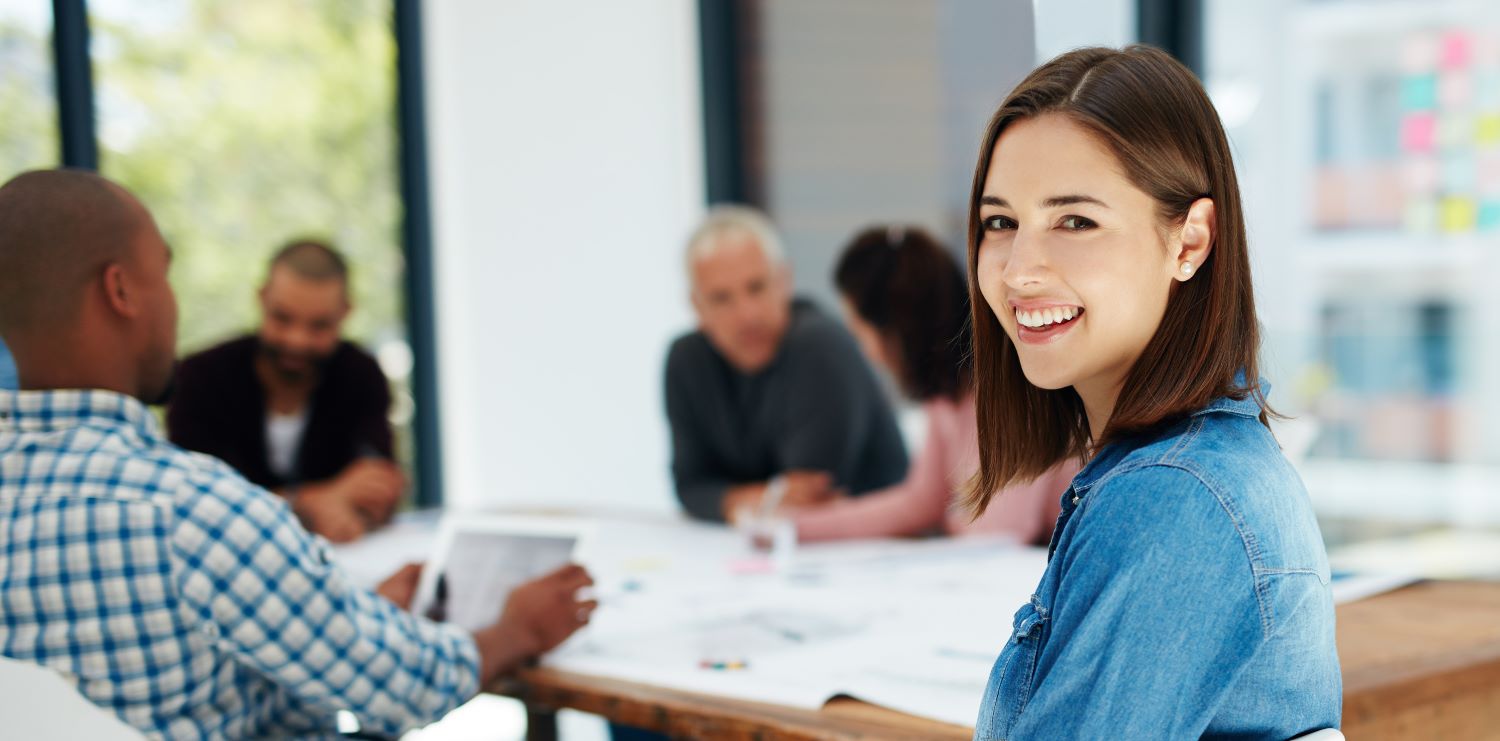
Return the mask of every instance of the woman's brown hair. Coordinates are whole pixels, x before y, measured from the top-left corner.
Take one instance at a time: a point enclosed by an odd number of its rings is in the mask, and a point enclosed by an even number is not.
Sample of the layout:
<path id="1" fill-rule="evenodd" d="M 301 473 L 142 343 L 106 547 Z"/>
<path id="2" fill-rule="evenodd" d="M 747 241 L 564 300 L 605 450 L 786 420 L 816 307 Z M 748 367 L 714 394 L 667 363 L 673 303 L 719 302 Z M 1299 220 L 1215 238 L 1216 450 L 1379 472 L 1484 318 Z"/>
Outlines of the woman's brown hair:
<path id="1" fill-rule="evenodd" d="M 1159 430 L 1223 396 L 1256 397 L 1264 424 L 1269 411 L 1258 383 L 1258 333 L 1242 209 L 1231 153 L 1219 117 L 1197 78 L 1170 55 L 1149 46 L 1135 45 L 1123 49 L 1087 48 L 1065 53 L 1037 68 L 1013 90 L 990 120 L 981 146 L 971 194 L 968 238 L 980 467 L 964 503 L 976 514 L 983 511 L 993 494 L 1012 482 L 1031 481 L 1062 460 L 1084 457 L 1110 443 Z M 1114 155 L 1127 179 L 1155 200 L 1163 231 L 1181 226 L 1191 204 L 1204 197 L 1215 203 L 1214 243 L 1208 257 L 1188 282 L 1174 282 L 1160 326 L 1126 377 L 1113 413 L 1098 440 L 1092 440 L 1081 399 L 1071 387 L 1048 391 L 1032 385 L 1024 375 L 1016 349 L 979 290 L 976 266 L 982 234 L 978 207 L 996 143 L 1013 122 L 1046 114 L 1064 115 L 1091 132 Z"/>
<path id="2" fill-rule="evenodd" d="M 841 254 L 833 275 L 837 288 L 861 318 L 880 333 L 903 393 L 919 402 L 939 397 L 958 400 L 971 390 L 970 372 L 969 297 L 962 266 L 953 254 L 923 229 L 893 226 L 868 228 L 856 235 Z"/>

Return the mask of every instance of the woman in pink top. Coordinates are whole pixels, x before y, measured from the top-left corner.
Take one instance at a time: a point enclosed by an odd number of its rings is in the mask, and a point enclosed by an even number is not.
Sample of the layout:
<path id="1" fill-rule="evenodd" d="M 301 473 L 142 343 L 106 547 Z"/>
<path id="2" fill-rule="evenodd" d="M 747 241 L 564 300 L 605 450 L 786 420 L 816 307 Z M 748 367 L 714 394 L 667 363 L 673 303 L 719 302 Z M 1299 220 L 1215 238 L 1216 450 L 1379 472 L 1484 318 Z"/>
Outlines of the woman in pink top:
<path id="1" fill-rule="evenodd" d="M 922 230 L 893 227 L 867 229 L 846 248 L 834 273 L 848 326 L 871 362 L 892 375 L 909 398 L 922 403 L 928 426 L 926 441 L 903 482 L 882 491 L 793 512 L 800 541 L 916 535 L 929 533 L 1006 535 L 1021 543 L 1043 543 L 1049 538 L 1059 509 L 1059 498 L 1078 468 L 1076 464 L 1059 465 L 1031 483 L 1013 486 L 998 494 L 977 521 L 952 506 L 978 468 L 977 424 L 969 359 L 968 294 L 962 270 L 952 255 Z"/>

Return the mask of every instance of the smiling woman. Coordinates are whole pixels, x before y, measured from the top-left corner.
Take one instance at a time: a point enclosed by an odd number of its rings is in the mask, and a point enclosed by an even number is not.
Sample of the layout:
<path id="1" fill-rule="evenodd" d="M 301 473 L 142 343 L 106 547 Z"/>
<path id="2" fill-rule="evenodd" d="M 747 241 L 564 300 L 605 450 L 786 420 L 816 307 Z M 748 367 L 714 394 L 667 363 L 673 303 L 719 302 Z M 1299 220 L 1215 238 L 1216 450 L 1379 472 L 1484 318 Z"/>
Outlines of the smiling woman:
<path id="1" fill-rule="evenodd" d="M 1231 156 L 1213 108 L 1194 79 L 1191 89 L 1148 88 L 1150 75 L 1164 76 L 1177 63 L 1166 55 L 1139 50 L 1131 57 L 1097 60 L 1099 72 L 1081 58 L 1060 57 L 1054 64 L 1070 63 L 1086 86 L 1030 77 L 991 121 L 976 173 L 970 229 L 972 289 L 991 300 L 1006 285 L 1006 311 L 976 311 L 975 339 L 996 352 L 976 355 L 978 374 L 1003 381 L 980 398 L 981 448 L 999 457 L 984 471 L 1031 477 L 1059 460 L 1184 415 L 1223 395 L 1259 397 L 1257 352 L 1259 341 L 1238 190 Z M 1103 344 L 1099 351 L 1079 356 L 1071 348 L 1089 337 Z M 1177 142 L 1170 133 L 1176 128 L 1219 134 Z M 1148 97 L 1160 121 L 1126 106 Z M 1076 319 L 1058 327 L 1051 314 L 1076 309 Z M 986 437 L 986 420 L 1017 426 Z M 1056 285 L 1042 279 L 1044 273 L 1072 275 Z M 994 479 L 974 490 L 993 491 L 1006 481 Z M 1030 415 L 1014 414 L 1017 406 L 1034 410 Z M 1085 297 L 1098 302 L 1093 316 Z M 1081 389 L 1063 380 L 1079 377 Z M 1006 329 L 1019 327 L 1013 342 Z"/>
<path id="2" fill-rule="evenodd" d="M 1203 263 L 1210 255 L 1216 209 L 1214 199 L 1196 198 L 1161 215 L 1152 197 L 1109 164 L 1115 157 L 1085 125 L 1058 111 L 1016 121 L 995 147 L 980 211 L 982 235 L 977 265 L 980 286 L 991 305 L 1004 305 L 1010 310 L 995 312 L 1000 325 L 1014 332 L 1028 381 L 1044 390 L 1073 386 L 1084 406 L 1091 440 L 1105 441 L 1120 429 L 1105 431 L 1127 376 L 1161 323 L 1174 283 L 1189 277 L 1177 267 Z M 1213 397 L 1230 391 L 1236 369 L 1254 364 L 1254 357 L 1228 357 L 1216 377 L 1200 368 L 1183 368 L 1204 382 L 1157 388 L 1144 381 L 1131 384 L 1127 403 L 1137 406 L 1136 417 L 1170 416 L 1174 406 L 1196 408 Z M 1164 337 L 1157 356 L 1193 347 L 1195 337 Z M 1243 243 L 1224 248 L 1230 261 L 1245 262 Z M 1079 343 L 1093 343 L 1095 352 L 1077 353 Z M 1085 317 L 1086 304 L 1108 309 Z M 1163 365 L 1177 366 L 1172 358 L 1163 358 Z"/>
<path id="3" fill-rule="evenodd" d="M 1016 613 L 1012 638 L 994 667 L 976 738 L 1179 737 L 1289 738 L 1338 723 L 1341 693 L 1326 554 L 1303 485 L 1268 431 L 1264 384 L 1257 375 L 1258 338 L 1247 247 L 1233 162 L 1215 110 L 1192 73 L 1160 50 L 1138 47 L 1070 51 L 1037 69 L 1012 92 L 990 123 L 974 179 L 969 256 L 981 467 L 968 500 L 981 513 L 1001 485 L 1030 479 L 1074 455 L 1090 460 L 1064 497 L 1047 569 L 1032 600 Z"/>

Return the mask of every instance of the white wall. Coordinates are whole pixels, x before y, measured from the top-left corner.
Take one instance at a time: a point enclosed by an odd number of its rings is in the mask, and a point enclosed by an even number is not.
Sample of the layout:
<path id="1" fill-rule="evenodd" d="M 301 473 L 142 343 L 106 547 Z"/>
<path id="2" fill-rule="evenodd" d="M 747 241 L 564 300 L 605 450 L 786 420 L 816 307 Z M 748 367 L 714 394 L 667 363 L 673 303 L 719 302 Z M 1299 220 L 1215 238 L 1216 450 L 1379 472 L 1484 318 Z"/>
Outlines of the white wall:
<path id="1" fill-rule="evenodd" d="M 952 248 L 961 249 L 966 237 L 969 192 L 978 145 L 988 118 L 1005 95 L 1033 66 L 1031 0 L 765 0 L 758 4 L 757 31 L 761 60 L 759 97 L 766 119 L 757 127 L 765 159 L 764 183 L 768 209 L 783 232 L 799 293 L 816 299 L 828 310 L 838 305 L 831 274 L 846 243 L 859 230 L 877 223 L 921 225 Z"/>
<path id="2" fill-rule="evenodd" d="M 668 472 L 669 448 L 661 396 L 661 368 L 668 342 L 692 324 L 679 257 L 686 235 L 702 212 L 704 197 L 696 5 L 689 0 L 606 3 L 576 0 L 448 0 L 424 4 L 424 35 L 435 252 L 441 402 L 447 502 L 454 509 L 534 504 L 675 510 Z"/>
<path id="3" fill-rule="evenodd" d="M 1096 46 L 1120 47 L 1138 41 L 1137 0 L 1034 0 L 1036 36 L 1035 48 L 1037 63 L 1046 61 L 1064 52 L 1081 47 Z"/>

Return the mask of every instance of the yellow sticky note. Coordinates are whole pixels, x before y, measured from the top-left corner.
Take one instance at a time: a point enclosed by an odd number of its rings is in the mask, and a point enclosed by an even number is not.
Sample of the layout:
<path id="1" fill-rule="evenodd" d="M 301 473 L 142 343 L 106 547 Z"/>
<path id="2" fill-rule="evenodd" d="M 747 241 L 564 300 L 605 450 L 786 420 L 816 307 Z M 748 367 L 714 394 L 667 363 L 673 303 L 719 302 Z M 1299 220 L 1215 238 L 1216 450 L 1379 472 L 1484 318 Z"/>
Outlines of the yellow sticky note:
<path id="1" fill-rule="evenodd" d="M 1463 197 L 1447 197 L 1442 200 L 1440 211 L 1440 229 L 1445 232 L 1468 232 L 1474 230 L 1477 219 L 1477 204 L 1474 199 Z"/>
<path id="2" fill-rule="evenodd" d="M 1475 135 L 1478 145 L 1491 145 L 1500 144 L 1500 113 L 1480 115 L 1477 123 Z"/>

